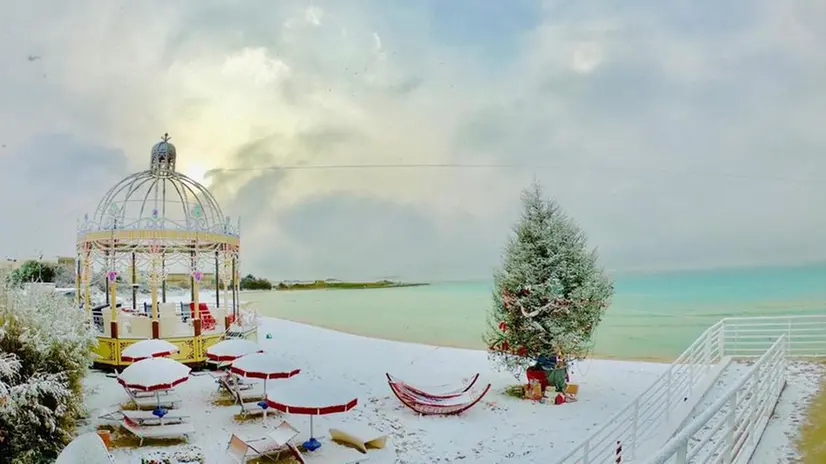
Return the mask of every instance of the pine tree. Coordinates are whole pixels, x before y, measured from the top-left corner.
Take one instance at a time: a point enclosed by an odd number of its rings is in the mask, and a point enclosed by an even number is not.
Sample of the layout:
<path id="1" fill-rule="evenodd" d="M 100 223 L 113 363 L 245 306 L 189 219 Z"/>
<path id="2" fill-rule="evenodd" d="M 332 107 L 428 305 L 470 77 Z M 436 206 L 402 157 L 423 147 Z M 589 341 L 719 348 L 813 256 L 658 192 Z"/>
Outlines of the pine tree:
<path id="1" fill-rule="evenodd" d="M 519 376 L 536 358 L 560 355 L 569 361 L 585 358 L 590 350 L 594 331 L 605 313 L 613 292 L 613 283 L 598 265 L 597 250 L 588 250 L 585 234 L 560 208 L 554 201 L 545 199 L 540 184 L 535 183 L 522 194 L 523 214 L 505 248 L 502 267 L 494 275 L 493 305 L 488 318 L 488 329 L 484 336 L 492 361 Z"/>

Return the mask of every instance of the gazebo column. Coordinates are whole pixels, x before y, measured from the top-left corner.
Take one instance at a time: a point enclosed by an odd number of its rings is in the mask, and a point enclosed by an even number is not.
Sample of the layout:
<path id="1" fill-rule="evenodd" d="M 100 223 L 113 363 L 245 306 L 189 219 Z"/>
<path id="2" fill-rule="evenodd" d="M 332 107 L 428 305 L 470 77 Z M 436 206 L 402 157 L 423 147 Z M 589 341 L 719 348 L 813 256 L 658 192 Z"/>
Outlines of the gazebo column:
<path id="1" fill-rule="evenodd" d="M 201 336 L 202 330 L 199 306 L 199 285 L 203 275 L 202 271 L 195 270 L 192 274 L 193 306 L 193 320 L 194 336 L 197 337 Z"/>
<path id="2" fill-rule="evenodd" d="M 159 322 L 158 315 L 158 297 L 157 274 L 150 279 L 151 293 L 151 316 L 152 338 L 155 339 L 160 338 Z"/>
<path id="3" fill-rule="evenodd" d="M 137 279 L 136 260 L 136 256 L 134 252 L 132 252 L 131 257 L 131 276 L 132 298 L 132 309 L 137 311 L 137 306 L 136 301 L 138 285 Z"/>
<path id="4" fill-rule="evenodd" d="M 85 251 L 83 255 L 83 265 L 84 297 L 84 304 L 88 311 L 91 315 L 91 281 L 91 271 L 90 267 L 91 255 L 90 251 Z"/>
<path id="5" fill-rule="evenodd" d="M 215 250 L 214 263 L 214 274 L 213 272 L 215 297 L 216 308 L 220 308 L 220 297 L 219 274 L 219 252 Z"/>
<path id="6" fill-rule="evenodd" d="M 236 293 L 237 285 L 237 257 L 233 254 L 232 261 L 232 309 L 233 315 L 236 319 L 238 318 L 237 297 Z"/>
<path id="7" fill-rule="evenodd" d="M 116 281 L 118 273 L 111 269 L 107 274 L 107 281 L 109 285 L 110 295 L 111 320 L 110 324 L 111 332 L 111 338 L 116 339 L 118 338 L 118 314 L 116 298 L 117 292 L 117 285 Z"/>

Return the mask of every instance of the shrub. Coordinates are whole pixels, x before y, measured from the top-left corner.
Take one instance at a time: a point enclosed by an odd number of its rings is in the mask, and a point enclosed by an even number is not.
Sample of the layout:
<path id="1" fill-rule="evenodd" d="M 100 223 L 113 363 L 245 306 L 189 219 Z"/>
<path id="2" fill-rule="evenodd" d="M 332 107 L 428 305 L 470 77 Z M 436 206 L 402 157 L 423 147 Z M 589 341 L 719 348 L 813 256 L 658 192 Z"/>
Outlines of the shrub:
<path id="1" fill-rule="evenodd" d="M 240 284 L 240 288 L 246 290 L 272 290 L 272 284 L 269 280 L 262 278 L 257 278 L 250 273 L 241 279 Z"/>
<path id="2" fill-rule="evenodd" d="M 83 414 L 82 381 L 92 360 L 92 349 L 96 341 L 84 313 L 64 297 L 50 291 L 24 290 L 4 285 L 0 287 L 0 464 L 15 463 L 53 462 L 60 451 L 71 439 L 74 427 Z"/>
<path id="3" fill-rule="evenodd" d="M 46 262 L 31 260 L 25 262 L 11 273 L 9 278 L 11 282 L 17 285 L 30 282 L 43 282 L 50 283 L 54 282 L 58 271 L 56 265 Z"/>

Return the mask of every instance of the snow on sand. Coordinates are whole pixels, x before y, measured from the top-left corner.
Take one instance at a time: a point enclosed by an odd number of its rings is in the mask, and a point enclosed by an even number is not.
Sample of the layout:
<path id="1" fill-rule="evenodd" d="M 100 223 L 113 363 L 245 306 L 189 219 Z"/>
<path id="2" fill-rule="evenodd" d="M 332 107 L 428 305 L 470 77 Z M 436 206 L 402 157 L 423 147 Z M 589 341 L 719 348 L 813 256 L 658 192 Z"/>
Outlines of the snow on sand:
<path id="1" fill-rule="evenodd" d="M 284 360 L 303 369 L 301 375 L 317 380 L 319 389 L 342 389 L 358 394 L 359 406 L 347 413 L 315 419 L 315 435 L 326 436 L 328 427 L 348 423 L 367 424 L 390 435 L 388 448 L 370 451 L 370 463 L 436 463 L 459 462 L 488 463 L 511 462 L 517 463 L 552 462 L 647 387 L 668 367 L 664 364 L 600 360 L 590 360 L 577 364 L 572 371 L 572 382 L 580 384 L 579 402 L 556 406 L 515 399 L 502 393 L 505 387 L 523 382 L 506 373 L 493 371 L 483 351 L 444 348 L 374 339 L 263 317 L 258 340 L 266 350 L 282 355 Z M 240 411 L 238 406 L 213 406 L 212 401 L 217 394 L 215 382 L 208 376 L 194 376 L 176 389 L 184 399 L 182 408 L 190 413 L 197 432 L 189 440 L 203 450 L 209 462 L 219 462 L 232 432 L 246 438 L 260 438 L 265 432 L 260 419 L 238 424 L 232 417 Z M 454 384 L 476 372 L 481 372 L 479 384 L 492 383 L 492 389 L 481 403 L 458 417 L 420 417 L 400 404 L 389 389 L 384 376 L 386 371 L 413 383 L 429 385 L 445 383 Z M 87 380 L 87 404 L 92 420 L 89 429 L 102 422 L 97 418 L 102 410 L 126 401 L 126 396 L 115 380 L 95 372 Z M 119 462 L 130 462 L 141 454 L 158 449 L 146 446 L 140 449 L 116 449 L 114 453 Z M 283 416 L 301 431 L 308 431 L 309 424 L 307 416 Z M 271 416 L 267 423 L 275 426 L 281 418 Z M 274 380 L 272 385 L 290 380 Z"/>

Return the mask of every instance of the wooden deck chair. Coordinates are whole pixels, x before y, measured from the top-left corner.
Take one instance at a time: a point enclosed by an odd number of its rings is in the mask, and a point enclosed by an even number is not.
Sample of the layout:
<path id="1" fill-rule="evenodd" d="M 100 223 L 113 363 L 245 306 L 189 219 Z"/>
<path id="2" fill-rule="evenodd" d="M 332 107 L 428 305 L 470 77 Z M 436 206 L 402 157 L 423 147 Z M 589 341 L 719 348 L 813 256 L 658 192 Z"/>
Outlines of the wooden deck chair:
<path id="1" fill-rule="evenodd" d="M 234 434 L 231 437 L 225 454 L 229 462 L 234 462 L 242 464 L 251 459 L 266 457 L 272 457 L 285 452 L 293 453 L 293 448 L 289 446 L 291 440 L 299 435 L 299 431 L 287 422 L 283 421 L 271 433 L 264 437 L 251 440 L 245 440 Z"/>
<path id="2" fill-rule="evenodd" d="M 140 438 L 139 446 L 143 446 L 143 442 L 145 438 L 156 439 L 183 438 L 188 441 L 188 435 L 194 432 L 193 424 L 188 422 L 183 422 L 174 424 L 154 425 L 141 425 L 125 417 L 121 424 L 124 429 Z"/>
<path id="3" fill-rule="evenodd" d="M 416 386 L 386 372 L 388 382 L 400 385 L 404 385 L 407 389 L 416 393 L 420 396 L 430 398 L 446 398 L 457 397 L 470 390 L 475 384 L 479 377 L 478 372 L 469 378 L 463 380 L 460 385 Z"/>
<path id="4" fill-rule="evenodd" d="M 433 398 L 420 396 L 414 391 L 406 389 L 404 385 L 391 382 L 389 384 L 392 391 L 403 404 L 421 415 L 452 415 L 459 414 L 469 409 L 478 403 L 487 393 L 490 389 L 492 385 L 488 384 L 482 391 L 470 391 L 460 394 L 462 395 L 448 398 Z"/>
<path id="5" fill-rule="evenodd" d="M 352 445 L 363 453 L 367 453 L 367 448 L 383 449 L 386 445 L 388 435 L 364 425 L 358 424 L 347 424 L 334 428 L 330 428 L 329 431 L 332 440 L 341 443 Z"/>

